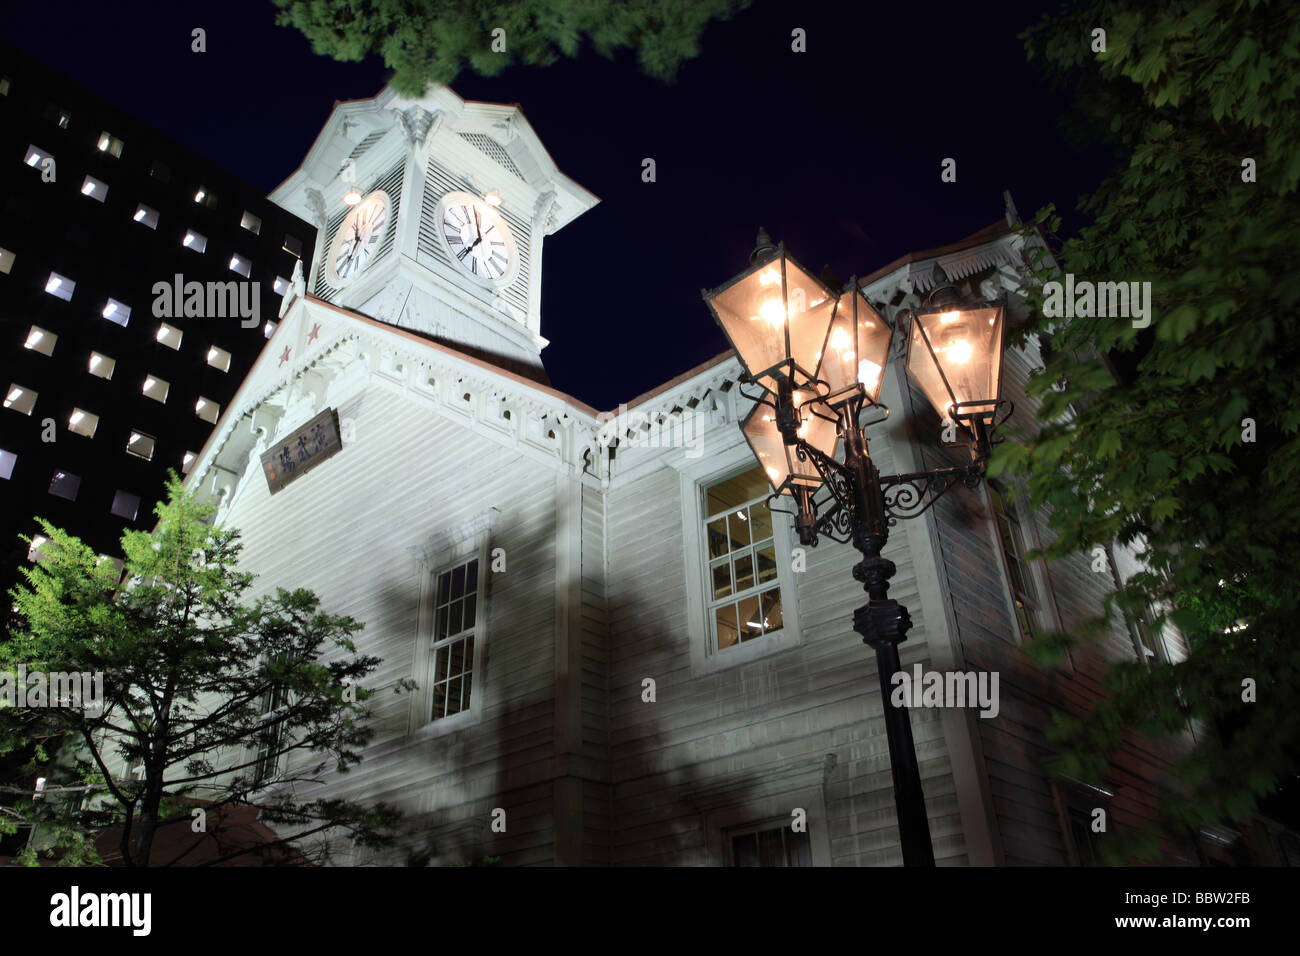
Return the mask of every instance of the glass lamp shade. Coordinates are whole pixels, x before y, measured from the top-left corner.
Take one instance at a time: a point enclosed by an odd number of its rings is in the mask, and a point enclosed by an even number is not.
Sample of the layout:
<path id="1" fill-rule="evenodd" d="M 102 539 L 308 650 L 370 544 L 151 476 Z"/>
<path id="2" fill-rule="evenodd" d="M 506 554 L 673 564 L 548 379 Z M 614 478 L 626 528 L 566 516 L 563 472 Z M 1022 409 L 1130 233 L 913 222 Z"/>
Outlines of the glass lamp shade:
<path id="1" fill-rule="evenodd" d="M 848 290 L 842 293 L 819 358 L 817 376 L 831 386 L 826 402 L 833 405 L 852 397 L 858 393 L 857 385 L 861 385 L 868 401 L 873 404 L 878 400 L 883 383 L 883 373 L 892 340 L 892 331 L 857 287 L 855 278 Z"/>
<path id="2" fill-rule="evenodd" d="M 771 406 L 760 403 L 755 405 L 742 424 L 742 430 L 755 456 L 776 493 L 788 493 L 791 485 L 801 485 L 815 489 L 822 484 L 822 479 L 811 461 L 800 461 L 795 446 L 786 445 L 776 422 L 776 412 Z M 837 450 L 838 442 L 836 422 L 806 409 L 800 409 L 801 425 L 795 434 L 826 455 L 833 458 Z"/>
<path id="3" fill-rule="evenodd" d="M 979 419 L 991 424 L 999 394 L 1005 307 L 1000 304 L 984 307 L 917 313 L 914 318 L 909 338 L 907 366 L 929 400 L 941 416 L 959 421 Z"/>
<path id="4" fill-rule="evenodd" d="M 788 378 L 797 386 L 811 379 L 830 323 L 835 300 L 822 284 L 786 253 L 782 244 L 775 256 L 757 264 L 725 285 L 704 295 L 717 321 L 749 374 L 766 388 L 775 391 L 777 374 Z"/>

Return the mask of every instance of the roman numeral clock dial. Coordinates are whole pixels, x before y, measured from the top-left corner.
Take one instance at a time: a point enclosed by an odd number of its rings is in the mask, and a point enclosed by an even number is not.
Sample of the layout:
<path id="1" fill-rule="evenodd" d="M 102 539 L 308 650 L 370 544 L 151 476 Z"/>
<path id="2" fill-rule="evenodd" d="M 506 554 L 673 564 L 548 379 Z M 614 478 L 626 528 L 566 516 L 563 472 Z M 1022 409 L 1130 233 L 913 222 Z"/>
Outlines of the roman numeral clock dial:
<path id="1" fill-rule="evenodd" d="M 356 205 L 339 226 L 327 262 L 330 278 L 340 284 L 345 284 L 363 272 L 373 261 L 389 223 L 391 204 L 386 193 L 377 189 Z"/>
<path id="2" fill-rule="evenodd" d="M 489 205 L 466 194 L 451 194 L 443 199 L 442 234 L 453 259 L 463 268 L 479 280 L 494 286 L 504 285 L 513 279 L 517 267 L 513 238 L 503 218 Z"/>

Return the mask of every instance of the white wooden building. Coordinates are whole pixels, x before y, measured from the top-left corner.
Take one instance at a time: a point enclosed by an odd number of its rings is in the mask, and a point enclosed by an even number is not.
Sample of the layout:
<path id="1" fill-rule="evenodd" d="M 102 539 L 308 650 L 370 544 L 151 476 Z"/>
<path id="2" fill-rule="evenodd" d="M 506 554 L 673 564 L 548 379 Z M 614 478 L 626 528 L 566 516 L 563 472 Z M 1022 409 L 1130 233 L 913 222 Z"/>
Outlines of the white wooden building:
<path id="1" fill-rule="evenodd" d="M 737 425 L 749 408 L 736 386 L 741 367 L 729 352 L 629 402 L 613 418 L 542 384 L 539 302 L 544 238 L 593 206 L 596 199 L 558 171 L 518 108 L 467 102 L 442 88 L 415 102 L 387 90 L 372 99 L 339 104 L 300 168 L 271 198 L 320 227 L 314 268 L 287 292 L 274 335 L 189 472 L 188 485 L 221 500 L 219 520 L 240 529 L 259 587 L 311 587 L 329 610 L 363 620 L 358 651 L 384 659 L 370 687 L 414 679 L 418 691 L 373 698 L 375 739 L 357 768 L 322 785 L 328 795 L 395 803 L 406 811 L 411 832 L 399 851 L 352 861 L 394 863 L 428 846 L 440 864 L 498 855 L 508 864 L 738 864 L 889 865 L 901 862 L 875 657 L 851 629 L 852 611 L 866 599 L 850 572 L 857 552 L 827 541 L 799 558 L 789 519 L 766 509 L 767 488 Z M 1039 765 L 1048 706 L 1080 706 L 1096 694 L 1102 658 L 1079 654 L 1053 675 L 1037 671 L 1018 654 L 1025 628 L 1049 628 L 1093 614 L 1113 580 L 1082 561 L 1049 567 L 1019 559 L 1047 530 L 1017 491 L 956 488 L 921 518 L 898 523 L 884 554 L 899 565 L 890 589 L 915 622 L 901 650 L 905 669 L 999 671 L 998 716 L 950 707 L 911 711 L 937 861 L 941 864 L 1068 863 L 1087 851 L 1075 820 L 1101 799 L 1119 819 L 1147 814 L 1165 755 L 1134 745 L 1129 775 L 1100 794 L 1052 787 Z M 1013 289 L 1023 240 L 1002 224 L 953 245 L 906 257 L 869 277 L 863 289 L 889 319 L 943 278 Z M 882 474 L 945 465 L 961 453 L 940 442 L 938 421 L 895 358 L 882 393 L 894 416 L 869 435 Z M 343 449 L 272 493 L 260 456 L 327 408 L 338 411 Z M 1032 420 L 1022 385 L 1040 357 L 1032 349 L 1007 351 L 1003 384 L 1021 422 Z M 1116 631 L 1106 654 L 1132 659 L 1136 649 L 1128 631 Z M 807 832 L 790 827 L 803 810 Z"/>

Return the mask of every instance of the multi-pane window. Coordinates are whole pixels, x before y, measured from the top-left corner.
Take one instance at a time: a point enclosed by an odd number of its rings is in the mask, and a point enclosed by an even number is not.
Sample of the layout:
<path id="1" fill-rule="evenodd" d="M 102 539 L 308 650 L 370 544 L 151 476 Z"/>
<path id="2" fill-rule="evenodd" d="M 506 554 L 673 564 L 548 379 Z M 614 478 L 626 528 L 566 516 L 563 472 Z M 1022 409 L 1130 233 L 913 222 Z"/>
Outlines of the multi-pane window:
<path id="1" fill-rule="evenodd" d="M 989 482 L 988 488 L 993 514 L 1005 559 L 1020 630 L 1025 641 L 1031 639 L 1035 633 L 1035 625 L 1040 605 L 1031 570 L 1024 556 L 1028 551 L 1026 530 L 1014 503 L 1014 497 L 1004 489 L 999 489 L 995 483 Z"/>
<path id="2" fill-rule="evenodd" d="M 284 728 L 282 720 L 272 722 L 276 712 L 288 704 L 288 692 L 283 684 L 275 683 L 262 697 L 261 710 L 266 719 L 257 735 L 258 743 L 254 773 L 254 785 L 258 786 L 275 777 L 277 769 Z"/>
<path id="3" fill-rule="evenodd" d="M 811 844 L 807 831 L 796 832 L 786 824 L 765 829 L 752 829 L 745 832 L 734 830 L 730 832 L 731 840 L 732 864 L 737 867 L 788 867 L 803 866 L 808 867 L 813 866 Z"/>
<path id="4" fill-rule="evenodd" d="M 1140 658 L 1152 664 L 1161 663 L 1165 658 L 1159 627 L 1152 622 L 1152 613 L 1148 610 L 1143 613 L 1133 615 L 1130 620 L 1135 641 L 1135 648 Z"/>
<path id="5" fill-rule="evenodd" d="M 479 562 L 476 556 L 438 574 L 435 588 L 434 629 L 431 651 L 431 684 L 432 692 L 431 719 L 436 720 L 470 709 L 476 627 L 479 611 Z"/>
<path id="6" fill-rule="evenodd" d="M 720 650 L 781 630 L 784 623 L 772 518 L 766 500 L 771 491 L 760 468 L 756 467 L 745 472 L 704 487 L 704 504 L 708 591 L 708 613 L 714 649 Z"/>

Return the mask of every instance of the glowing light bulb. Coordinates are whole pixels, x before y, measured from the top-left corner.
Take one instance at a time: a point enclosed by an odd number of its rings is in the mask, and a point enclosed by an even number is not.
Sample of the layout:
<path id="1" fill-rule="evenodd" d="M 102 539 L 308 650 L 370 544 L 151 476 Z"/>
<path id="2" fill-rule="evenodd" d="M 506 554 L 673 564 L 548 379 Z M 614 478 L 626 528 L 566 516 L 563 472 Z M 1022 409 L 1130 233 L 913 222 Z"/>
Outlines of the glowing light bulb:
<path id="1" fill-rule="evenodd" d="M 780 285 L 781 281 L 780 271 L 776 268 L 769 268 L 759 273 L 759 279 L 760 285 L 765 286 Z"/>
<path id="2" fill-rule="evenodd" d="M 779 478 L 779 472 L 775 467 L 767 466 L 766 471 L 771 480 L 774 482 Z"/>
<path id="3" fill-rule="evenodd" d="M 846 330 L 842 327 L 836 327 L 831 334 L 828 347 L 839 353 L 840 361 L 850 361 L 852 357 L 852 339 Z"/>
<path id="4" fill-rule="evenodd" d="M 940 325 L 946 325 L 950 324 L 958 319 L 960 315 L 959 312 L 954 311 L 940 314 Z"/>
<path id="5" fill-rule="evenodd" d="M 784 322 L 786 317 L 784 308 L 778 299 L 773 298 L 766 301 L 759 307 L 759 317 L 775 328 L 780 328 Z"/>
<path id="6" fill-rule="evenodd" d="M 973 352 L 973 347 L 969 341 L 963 339 L 952 342 L 947 349 L 948 359 L 954 363 L 959 364 L 963 364 L 967 362 L 971 359 Z"/>

